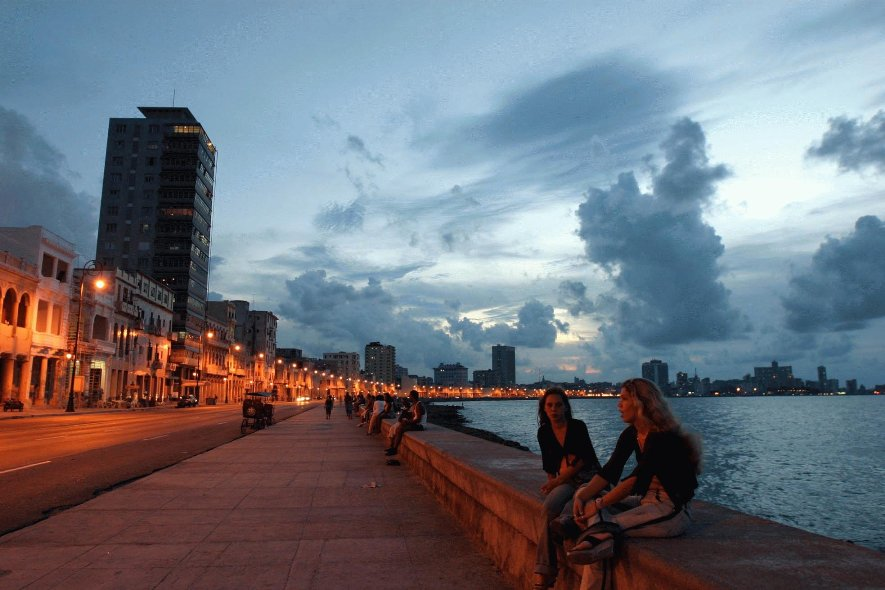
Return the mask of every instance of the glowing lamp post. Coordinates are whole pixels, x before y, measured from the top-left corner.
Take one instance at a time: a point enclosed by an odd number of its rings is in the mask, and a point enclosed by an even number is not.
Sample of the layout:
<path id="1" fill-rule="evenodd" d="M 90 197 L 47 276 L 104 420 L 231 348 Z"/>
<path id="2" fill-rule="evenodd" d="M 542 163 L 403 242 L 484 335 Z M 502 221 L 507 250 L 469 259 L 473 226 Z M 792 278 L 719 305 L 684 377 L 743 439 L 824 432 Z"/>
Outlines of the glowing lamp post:
<path id="1" fill-rule="evenodd" d="M 77 369 L 77 364 L 79 351 L 80 325 L 82 321 L 82 312 L 85 284 L 88 276 L 93 276 L 99 272 L 94 259 L 85 264 L 82 269 L 83 273 L 80 281 L 77 320 L 73 353 L 69 357 L 73 363 L 66 412 L 74 412 L 74 394 Z M 103 290 L 106 284 L 103 279 L 99 279 L 94 282 L 94 287 L 99 290 Z"/>

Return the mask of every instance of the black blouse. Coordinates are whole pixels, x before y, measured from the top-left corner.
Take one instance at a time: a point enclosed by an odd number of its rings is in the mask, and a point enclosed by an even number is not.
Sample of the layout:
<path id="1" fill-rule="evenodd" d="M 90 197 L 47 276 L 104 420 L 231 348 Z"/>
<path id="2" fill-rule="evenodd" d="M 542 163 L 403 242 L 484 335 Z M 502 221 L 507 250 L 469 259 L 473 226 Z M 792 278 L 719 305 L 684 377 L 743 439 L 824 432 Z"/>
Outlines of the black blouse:
<path id="1" fill-rule="evenodd" d="M 583 421 L 569 418 L 567 422 L 567 427 L 564 445 L 560 445 L 551 426 L 547 424 L 540 427 L 537 433 L 538 440 L 542 454 L 543 470 L 552 475 L 558 475 L 563 457 L 567 455 L 573 455 L 583 460 L 583 469 L 599 470 L 599 462 L 591 441 L 586 425 Z"/>
<path id="2" fill-rule="evenodd" d="M 631 454 L 636 454 L 637 466 L 628 477 L 636 477 L 633 494 L 643 495 L 647 492 L 653 477 L 657 476 L 661 484 L 676 506 L 680 507 L 691 499 L 697 486 L 696 466 L 691 463 L 691 451 L 685 438 L 677 432 L 671 431 L 649 433 L 646 439 L 645 450 L 640 450 L 635 427 L 631 426 L 622 431 L 610 460 L 603 466 L 599 475 L 611 484 L 619 481 L 625 464 Z"/>

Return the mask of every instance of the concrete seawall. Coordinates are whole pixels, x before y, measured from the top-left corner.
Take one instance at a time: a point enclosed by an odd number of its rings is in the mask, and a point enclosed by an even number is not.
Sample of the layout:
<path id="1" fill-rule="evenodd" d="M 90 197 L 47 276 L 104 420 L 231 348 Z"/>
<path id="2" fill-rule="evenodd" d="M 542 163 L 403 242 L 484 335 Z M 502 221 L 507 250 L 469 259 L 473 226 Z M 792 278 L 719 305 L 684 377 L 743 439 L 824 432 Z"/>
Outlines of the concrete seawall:
<path id="1" fill-rule="evenodd" d="M 630 539 L 615 565 L 615 587 L 651 589 L 840 588 L 885 588 L 885 554 L 814 534 L 704 502 L 692 502 L 695 524 L 685 536 L 674 539 Z M 540 457 L 430 424 L 426 431 L 406 434 L 398 455 L 468 533 L 476 539 L 515 586 L 530 588 L 542 500 L 537 490 L 543 480 Z M 565 569 L 561 574 L 556 588 L 579 588 L 580 569 Z M 872 518 L 881 518 L 878 507 L 870 507 Z M 393 423 L 387 420 L 385 430 Z"/>

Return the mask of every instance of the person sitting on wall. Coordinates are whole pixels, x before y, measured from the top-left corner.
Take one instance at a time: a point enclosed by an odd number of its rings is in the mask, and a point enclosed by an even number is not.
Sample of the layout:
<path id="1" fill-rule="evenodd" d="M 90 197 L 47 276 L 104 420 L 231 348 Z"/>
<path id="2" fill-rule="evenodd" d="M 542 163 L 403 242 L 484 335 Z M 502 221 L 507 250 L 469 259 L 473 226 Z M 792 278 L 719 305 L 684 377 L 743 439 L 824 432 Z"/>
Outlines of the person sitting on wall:
<path id="1" fill-rule="evenodd" d="M 581 589 L 590 589 L 604 583 L 605 567 L 602 561 L 614 554 L 616 544 L 623 535 L 635 537 L 672 537 L 684 534 L 691 522 L 689 504 L 698 485 L 697 476 L 700 472 L 701 450 L 699 438 L 684 429 L 672 412 L 657 385 L 647 379 L 635 378 L 623 382 L 618 405 L 622 420 L 629 425 L 621 434 L 610 459 L 598 474 L 576 492 L 573 504 L 573 515 L 577 525 L 588 527 L 578 537 L 572 550 L 567 553 L 572 564 L 593 564 L 585 568 Z M 635 453 L 637 465 L 633 472 L 609 491 L 604 492 L 608 485 L 618 482 L 628 458 Z M 631 508 L 618 512 L 612 507 L 627 504 Z"/>
<path id="2" fill-rule="evenodd" d="M 372 414 L 374 406 L 375 396 L 372 394 L 368 394 L 366 397 L 366 401 L 365 406 L 359 413 L 361 420 L 357 427 L 362 426 L 368 424 Z"/>
<path id="3" fill-rule="evenodd" d="M 580 485 L 589 481 L 601 468 L 585 423 L 572 417 L 571 407 L 564 389 L 556 387 L 547 390 L 539 400 L 537 413 L 539 426 L 537 436 L 542 455 L 542 465 L 548 479 L 539 489 L 545 497 L 539 526 L 541 533 L 537 547 L 534 587 L 539 590 L 554 586 L 557 575 L 557 547 L 550 530 L 550 522 L 561 515 L 568 515 L 572 513 L 571 499 Z"/>
<path id="4" fill-rule="evenodd" d="M 391 404 L 389 392 L 382 395 L 380 394 L 376 396 L 371 418 L 367 430 L 367 435 L 378 433 L 381 431 L 381 420 L 387 416 L 387 411 Z"/>
<path id="5" fill-rule="evenodd" d="M 389 456 L 396 455 L 405 432 L 424 430 L 423 422 L 426 415 L 426 411 L 423 404 L 419 399 L 419 393 L 415 390 L 411 390 L 409 396 L 411 404 L 408 411 L 403 410 L 403 415 L 399 418 L 397 422 L 390 430 L 388 437 L 390 446 L 385 450 L 385 454 Z"/>

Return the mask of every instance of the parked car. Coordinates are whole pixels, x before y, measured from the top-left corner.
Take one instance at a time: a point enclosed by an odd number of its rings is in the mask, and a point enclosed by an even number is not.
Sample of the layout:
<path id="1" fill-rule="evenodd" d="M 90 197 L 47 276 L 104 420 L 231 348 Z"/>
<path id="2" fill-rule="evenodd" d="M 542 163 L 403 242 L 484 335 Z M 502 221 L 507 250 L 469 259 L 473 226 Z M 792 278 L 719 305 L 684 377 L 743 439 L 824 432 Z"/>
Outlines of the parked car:
<path id="1" fill-rule="evenodd" d="M 198 405 L 198 401 L 194 395 L 190 395 L 179 398 L 177 403 L 177 407 L 181 408 L 182 407 L 195 407 Z"/>
<path id="2" fill-rule="evenodd" d="M 9 411 L 18 411 L 23 412 L 24 405 L 22 401 L 17 399 L 7 398 L 9 399 L 4 400 L 3 409 L 4 412 Z"/>

